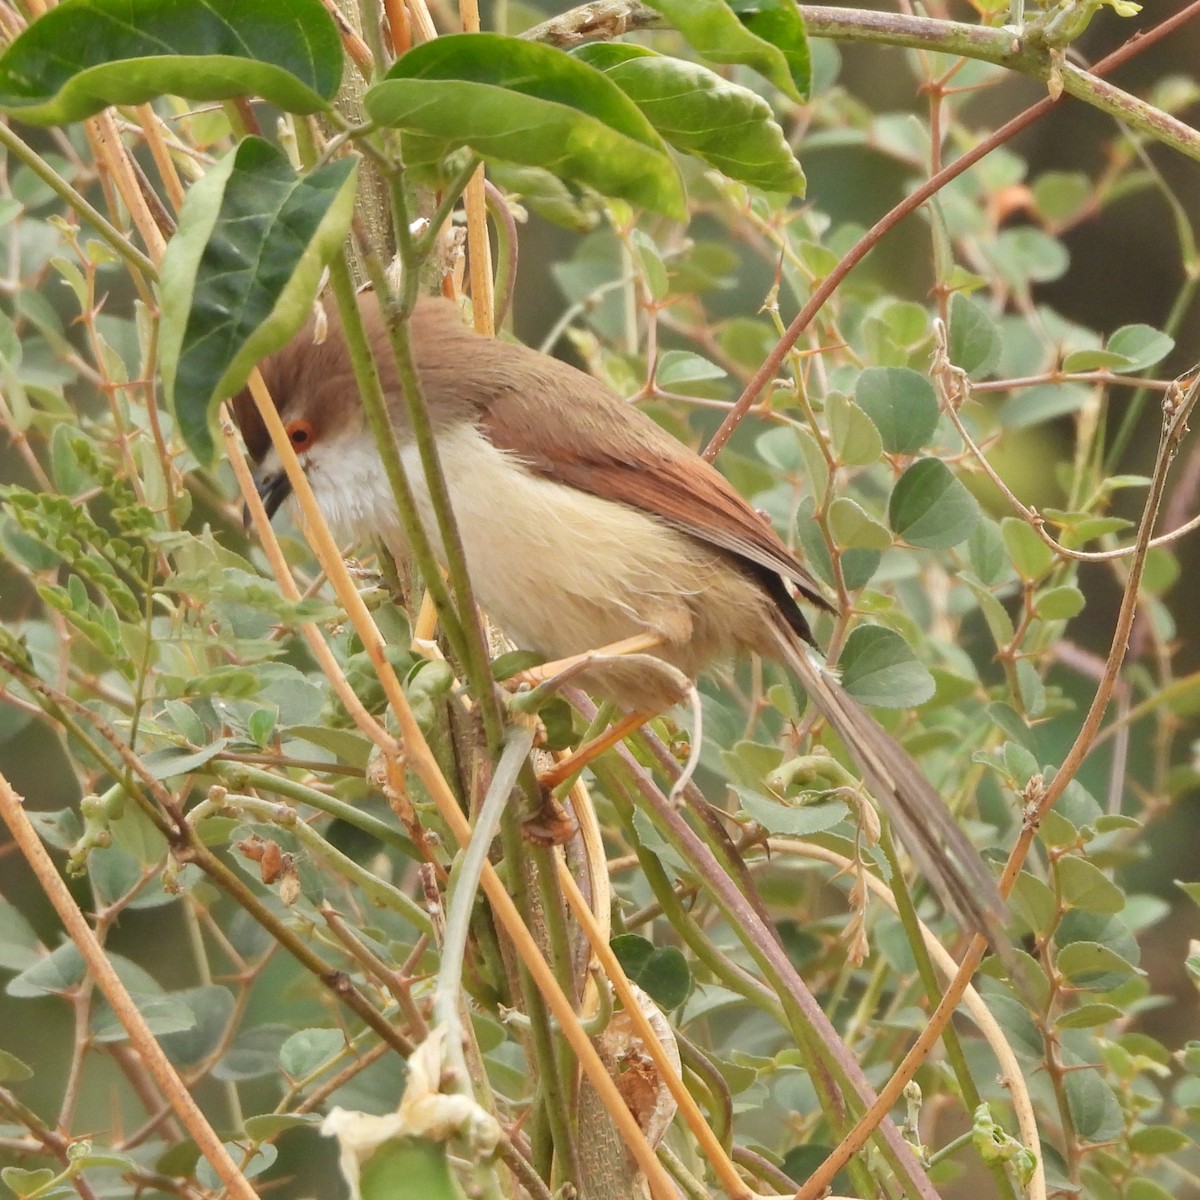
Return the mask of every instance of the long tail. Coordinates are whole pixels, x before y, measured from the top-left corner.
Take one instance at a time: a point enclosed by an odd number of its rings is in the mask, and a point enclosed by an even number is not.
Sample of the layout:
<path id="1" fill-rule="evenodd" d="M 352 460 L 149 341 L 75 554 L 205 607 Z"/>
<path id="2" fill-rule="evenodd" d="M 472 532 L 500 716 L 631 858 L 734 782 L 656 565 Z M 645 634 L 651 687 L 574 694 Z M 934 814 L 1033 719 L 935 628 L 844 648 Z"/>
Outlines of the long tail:
<path id="1" fill-rule="evenodd" d="M 947 809 L 943 801 L 908 753 L 843 689 L 834 675 L 789 628 L 781 628 L 778 635 L 782 653 L 812 701 L 841 739 L 863 775 L 869 791 L 881 805 L 923 875 L 928 879 L 949 912 L 966 928 L 983 933 L 995 948 L 1003 951 L 1009 943 L 1004 931 L 1007 909 L 992 873 Z"/>

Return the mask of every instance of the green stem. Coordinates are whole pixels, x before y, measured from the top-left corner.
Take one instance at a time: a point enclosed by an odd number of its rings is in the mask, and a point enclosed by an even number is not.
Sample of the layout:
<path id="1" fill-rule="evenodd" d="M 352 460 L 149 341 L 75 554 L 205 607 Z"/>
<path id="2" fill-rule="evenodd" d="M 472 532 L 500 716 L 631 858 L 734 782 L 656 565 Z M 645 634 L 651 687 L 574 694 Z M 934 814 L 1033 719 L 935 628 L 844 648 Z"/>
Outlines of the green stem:
<path id="1" fill-rule="evenodd" d="M 482 872 L 505 809 L 525 760 L 533 745 L 536 727 L 531 724 L 511 731 L 484 800 L 477 815 L 470 842 L 453 870 L 449 887 L 450 896 L 434 1001 L 436 1020 L 447 1028 L 447 1049 L 452 1057 L 461 1057 L 461 1030 L 460 1001 L 472 913 L 479 891 Z"/>
<path id="2" fill-rule="evenodd" d="M 465 552 L 451 502 L 449 490 L 437 448 L 432 421 L 416 368 L 408 320 L 418 299 L 420 259 L 409 226 L 408 210 L 403 194 L 402 179 L 388 176 L 398 248 L 402 266 L 402 291 L 399 305 L 393 309 L 389 299 L 385 310 L 398 377 L 405 396 L 411 428 L 441 540 L 462 633 L 457 652 L 480 711 L 489 746 L 496 754 L 502 738 L 502 722 L 490 668 L 490 658 L 469 574 Z"/>
<path id="3" fill-rule="evenodd" d="M 536 725 L 532 723 L 511 730 L 484 800 L 479 809 L 471 838 L 452 875 L 442 950 L 434 998 L 436 1021 L 446 1029 L 444 1052 L 448 1061 L 456 1067 L 454 1082 L 460 1093 L 473 1096 L 479 1102 L 464 1048 L 465 1037 L 472 1035 L 463 1022 L 462 983 L 474 909 L 488 855 L 507 804 L 534 742 Z M 477 1172 L 477 1179 L 485 1195 L 499 1196 L 499 1185 L 495 1171 Z M 494 1102 L 485 1077 L 480 1071 L 481 1090 L 486 1101 Z M 478 1048 L 473 1046 L 475 1060 L 480 1066 Z"/>
<path id="4" fill-rule="evenodd" d="M 529 1037 L 537 1083 L 535 1120 L 531 1123 L 530 1134 L 535 1160 L 542 1172 L 553 1161 L 555 1176 L 573 1182 L 581 1178 L 577 1160 L 572 1116 L 575 1106 L 563 1085 L 550 1016 L 544 1000 L 523 962 L 517 962 L 517 973 L 526 1014 L 530 1020 Z M 526 927 L 534 931 L 538 929 L 529 892 L 529 866 L 526 860 L 527 845 L 511 806 L 505 811 L 501 826 L 503 868 L 513 900 Z"/>
<path id="5" fill-rule="evenodd" d="M 241 763 L 226 763 L 218 759 L 207 766 L 228 786 L 239 789 L 249 787 L 272 793 L 309 806 L 364 832 L 416 862 L 423 861 L 415 846 L 407 836 L 387 822 L 364 812 L 360 808 L 284 776 Z"/>

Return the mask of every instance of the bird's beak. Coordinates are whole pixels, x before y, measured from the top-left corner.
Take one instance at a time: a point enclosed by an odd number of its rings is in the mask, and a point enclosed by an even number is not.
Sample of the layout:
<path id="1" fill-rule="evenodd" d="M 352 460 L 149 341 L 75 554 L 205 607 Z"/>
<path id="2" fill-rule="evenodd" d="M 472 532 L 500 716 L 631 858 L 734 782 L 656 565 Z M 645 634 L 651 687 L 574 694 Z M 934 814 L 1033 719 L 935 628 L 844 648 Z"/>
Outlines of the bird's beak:
<path id="1" fill-rule="evenodd" d="M 257 492 L 264 505 L 268 518 L 271 518 L 292 492 L 291 484 L 285 471 L 281 468 L 273 472 L 256 472 L 254 477 Z M 249 528 L 250 520 L 249 507 L 244 510 L 244 524 Z"/>

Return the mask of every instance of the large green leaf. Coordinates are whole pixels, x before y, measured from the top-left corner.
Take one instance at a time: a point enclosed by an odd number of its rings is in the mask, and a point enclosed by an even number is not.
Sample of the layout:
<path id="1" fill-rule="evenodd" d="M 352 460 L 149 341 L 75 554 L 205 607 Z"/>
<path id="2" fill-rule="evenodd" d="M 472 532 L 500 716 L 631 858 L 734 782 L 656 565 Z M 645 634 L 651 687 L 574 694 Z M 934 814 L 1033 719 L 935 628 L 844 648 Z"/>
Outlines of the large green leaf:
<path id="1" fill-rule="evenodd" d="M 618 197 L 680 219 L 685 213 L 683 185 L 665 144 L 629 96 L 601 73 L 557 49 L 499 35 L 479 33 L 444 36 L 408 51 L 364 97 L 365 108 L 375 121 L 444 142 L 447 151 L 466 145 L 483 157 L 545 169 L 561 177 L 583 183 L 608 196 Z"/>
<path id="2" fill-rule="evenodd" d="M 793 99 L 800 100 L 807 95 L 810 79 L 807 44 L 799 7 L 791 0 L 646 0 L 648 6 L 658 12 L 679 30 L 701 56 L 715 63 L 745 65 L 756 71 Z"/>
<path id="3" fill-rule="evenodd" d="M 620 43 L 593 43 L 579 47 L 573 54 L 610 77 L 638 106 L 666 141 L 680 150 L 696 155 L 731 178 L 761 189 L 804 195 L 806 178 L 768 104 L 751 90 L 732 84 L 702 66 L 658 54 L 645 48 Z"/>
<path id="4" fill-rule="evenodd" d="M 213 100 L 256 94 L 290 112 L 309 113 L 325 109 L 340 83 L 343 54 L 337 29 L 320 0 L 65 0 L 30 25 L 0 56 L 0 108 L 29 123 L 56 124 L 79 120 L 112 104 L 139 104 L 166 92 L 195 100 Z"/>
<path id="5" fill-rule="evenodd" d="M 163 261 L 161 277 L 162 320 L 160 359 L 164 386 L 186 443 L 203 463 L 211 462 L 215 450 L 211 426 L 218 403 L 236 391 L 259 359 L 284 345 L 302 324 L 308 312 L 322 270 L 343 243 L 353 210 L 356 164 L 344 159 L 303 175 L 296 174 L 283 152 L 262 139 L 248 138 L 192 188 Z"/>

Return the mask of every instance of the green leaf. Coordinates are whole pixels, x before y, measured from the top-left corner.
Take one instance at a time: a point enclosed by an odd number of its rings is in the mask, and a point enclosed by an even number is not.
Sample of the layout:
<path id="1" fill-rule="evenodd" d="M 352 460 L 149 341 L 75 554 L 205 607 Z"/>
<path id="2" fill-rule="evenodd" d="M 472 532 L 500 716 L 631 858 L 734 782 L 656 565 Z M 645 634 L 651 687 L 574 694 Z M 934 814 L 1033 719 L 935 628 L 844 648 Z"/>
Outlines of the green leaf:
<path id="1" fill-rule="evenodd" d="M 987 1005 L 1003 1029 L 1017 1056 L 1031 1062 L 1043 1062 L 1046 1053 L 1042 1035 L 1027 1008 L 1013 997 L 1000 993 L 986 996 Z"/>
<path id="2" fill-rule="evenodd" d="M 848 693 L 861 703 L 872 707 L 911 708 L 923 703 L 933 696 L 936 686 L 933 677 L 898 633 L 883 626 L 861 624 L 850 633 L 839 660 L 842 685 Z"/>
<path id="3" fill-rule="evenodd" d="M 893 454 L 914 454 L 926 445 L 933 436 L 939 417 L 939 408 L 934 388 L 926 376 L 906 367 L 870 367 L 861 372 L 855 385 L 855 399 L 879 430 L 885 449 Z"/>
<path id="4" fill-rule="evenodd" d="M 190 750 L 184 747 L 166 747 L 143 756 L 143 763 L 155 779 L 166 779 L 197 771 L 223 751 L 228 742 L 228 738 L 220 738 L 196 750 Z"/>
<path id="5" fill-rule="evenodd" d="M 846 818 L 848 809 L 840 799 L 818 803 L 808 802 L 812 792 L 802 793 L 797 797 L 766 796 L 751 788 L 735 786 L 734 790 L 738 797 L 742 811 L 771 834 L 790 837 L 806 837 L 831 829 Z"/>
<path id="6" fill-rule="evenodd" d="M 463 1195 L 449 1167 L 446 1143 L 428 1139 L 396 1138 L 384 1142 L 362 1165 L 359 1189 L 361 1200 L 391 1200 L 403 1196 L 419 1197 L 423 1200 L 462 1200 Z"/>
<path id="7" fill-rule="evenodd" d="M 1030 284 L 1050 282 L 1065 274 L 1069 266 L 1069 255 L 1061 242 L 1041 229 L 1029 225 L 1001 230 L 996 239 L 993 258 L 998 275 L 1017 289 L 1027 288 Z"/>
<path id="8" fill-rule="evenodd" d="M 1169 354 L 1175 345 L 1174 338 L 1146 324 L 1134 324 L 1121 327 L 1112 334 L 1107 345 L 1108 351 L 1122 356 L 1126 361 L 1123 371 L 1139 372 L 1157 364 Z"/>
<path id="9" fill-rule="evenodd" d="M 656 376 L 658 383 L 666 387 L 671 388 L 726 378 L 728 373 L 722 367 L 699 355 L 689 351 L 677 350 L 668 350 L 661 355 L 657 364 Z"/>
<path id="10" fill-rule="evenodd" d="M 287 737 L 309 743 L 328 751 L 336 756 L 338 760 L 352 766 L 366 768 L 373 746 L 370 741 L 356 730 L 339 729 L 316 726 L 298 725 L 287 728 Z"/>
<path id="11" fill-rule="evenodd" d="M 48 1168 L 28 1169 L 9 1166 L 0 1170 L 0 1178 L 16 1197 L 36 1196 L 40 1198 L 46 1195 L 45 1188 L 55 1179 L 55 1172 Z"/>
<path id="12" fill-rule="evenodd" d="M 23 1082 L 33 1076 L 33 1070 L 25 1063 L 14 1055 L 6 1051 L 0 1050 L 0 1081 L 9 1084 Z"/>
<path id="13" fill-rule="evenodd" d="M 1105 1003 L 1084 1004 L 1064 1013 L 1054 1022 L 1058 1029 L 1092 1028 L 1123 1018 L 1125 1014 L 1124 1010 L 1117 1006 Z"/>
<path id="14" fill-rule="evenodd" d="M 804 173 L 766 101 L 748 89 L 733 84 L 700 65 L 661 55 L 645 48 L 627 44 L 597 42 L 578 47 L 572 55 L 605 74 L 629 96 L 668 143 L 707 162 L 728 177 L 757 188 L 803 196 L 806 183 Z"/>
<path id="15" fill-rule="evenodd" d="M 1151 1125 L 1138 1128 L 1129 1137 L 1129 1147 L 1136 1154 L 1157 1155 L 1173 1153 L 1191 1144 L 1192 1140 L 1184 1131 L 1168 1125 Z"/>
<path id="16" fill-rule="evenodd" d="M 346 1036 L 341 1030 L 329 1028 L 311 1028 L 301 1030 L 289 1036 L 280 1049 L 280 1064 L 284 1072 L 294 1080 L 303 1079 L 328 1064 L 331 1059 L 346 1047 Z"/>
<path id="17" fill-rule="evenodd" d="M 784 1156 L 781 1165 L 783 1172 L 799 1185 L 815 1172 L 835 1150 L 835 1146 L 807 1141 L 803 1144 L 791 1147 Z M 834 1191 L 842 1195 L 848 1194 L 853 1186 L 848 1172 L 844 1168 L 830 1181 Z"/>
<path id="18" fill-rule="evenodd" d="M 288 1130 L 300 1127 L 309 1127 L 319 1124 L 322 1119 L 320 1115 L 315 1113 L 266 1113 L 247 1118 L 244 1123 L 244 1130 L 248 1138 L 255 1142 L 264 1141 Z"/>
<path id="19" fill-rule="evenodd" d="M 982 304 L 960 292 L 951 297 L 949 315 L 949 356 L 952 363 L 966 371 L 973 378 L 982 378 L 993 371 L 998 363 L 1002 346 L 1000 332 L 996 321 Z"/>
<path id="20" fill-rule="evenodd" d="M 163 382 L 186 443 L 206 466 L 214 456 L 212 424 L 219 402 L 241 387 L 258 359 L 282 347 L 306 320 L 321 271 L 341 247 L 353 210 L 357 166 L 348 160 L 332 163 L 302 176 L 295 173 L 283 152 L 260 138 L 247 138 L 191 189 L 162 265 L 161 286 L 163 317 L 159 347 Z"/>
<path id="21" fill-rule="evenodd" d="M 682 181 L 662 139 L 630 98 L 601 72 L 551 47 L 491 33 L 445 35 L 411 49 L 364 95 L 365 108 L 375 122 L 441 140 L 445 153 L 465 145 L 483 157 L 535 167 L 682 220 L 686 211 Z"/>
<path id="22" fill-rule="evenodd" d="M 1056 868 L 1062 899 L 1069 906 L 1086 912 L 1110 914 L 1119 912 L 1124 908 L 1125 898 L 1119 887 L 1114 883 L 1091 861 L 1077 856 L 1066 856 L 1057 863 Z"/>
<path id="23" fill-rule="evenodd" d="M 279 1056 L 280 1050 L 291 1030 L 279 1024 L 267 1025 L 244 1027 L 239 1033 L 234 1044 L 219 1061 L 213 1070 L 213 1076 L 222 1081 L 244 1081 L 267 1076 L 277 1079 L 279 1071 Z"/>
<path id="24" fill-rule="evenodd" d="M 1076 941 L 1063 946 L 1055 960 L 1055 968 L 1074 988 L 1111 990 L 1137 969 L 1109 947 L 1093 941 Z"/>
<path id="25" fill-rule="evenodd" d="M 1130 1179 L 1128 1186 L 1124 1191 L 1123 1200 L 1178 1200 L 1177 1193 L 1170 1191 L 1152 1179 L 1144 1177 Z"/>
<path id="26" fill-rule="evenodd" d="M 1092 182 L 1085 174 L 1078 172 L 1049 171 L 1040 175 L 1033 184 L 1032 189 L 1035 207 L 1042 218 L 1054 222 L 1069 220 L 1082 212 L 1091 199 Z"/>
<path id="27" fill-rule="evenodd" d="M 45 956 L 45 949 L 33 928 L 23 914 L 7 901 L 0 900 L 0 969 L 21 971 L 33 966 Z"/>
<path id="28" fill-rule="evenodd" d="M 849 466 L 864 466 L 877 462 L 882 453 L 884 444 L 879 432 L 867 413 L 839 392 L 831 392 L 826 400 L 831 444 L 839 462 Z"/>
<path id="29" fill-rule="evenodd" d="M 195 1017 L 188 1005 L 176 996 L 155 991 L 148 993 L 129 988 L 129 995 L 148 1030 L 158 1036 L 190 1031 L 195 1026 Z M 124 1025 L 105 1001 L 95 1007 L 92 1016 L 90 1036 L 97 1043 L 118 1043 L 126 1041 L 129 1035 Z"/>
<path id="30" fill-rule="evenodd" d="M 967 553 L 970 564 L 980 582 L 988 586 L 994 586 L 1007 576 L 1007 563 L 1003 538 L 996 522 L 984 517 L 972 532 L 967 542 Z"/>
<path id="31" fill-rule="evenodd" d="M 809 85 L 807 51 L 804 32 L 797 7 L 788 0 L 759 0 L 755 4 L 739 3 L 739 10 L 747 13 L 745 26 L 738 18 L 733 6 L 725 0 L 648 0 L 648 6 L 658 12 L 678 30 L 701 56 L 714 63 L 749 66 L 794 100 L 804 99 Z M 771 34 L 771 40 L 765 40 L 760 34 Z M 785 8 L 790 8 L 794 16 L 789 18 Z"/>
<path id="32" fill-rule="evenodd" d="M 257 94 L 286 111 L 307 114 L 327 109 L 340 83 L 344 55 L 337 29 L 320 0 L 87 0 L 65 0 L 27 27 L 0 57 L 0 108 L 32 124 L 60 124 L 82 119 L 112 104 L 136 105 L 166 93 L 204 102 Z"/>
<path id="33" fill-rule="evenodd" d="M 1034 610 L 1037 616 L 1044 620 L 1068 620 L 1078 615 L 1085 608 L 1086 600 L 1083 592 L 1075 586 L 1065 585 L 1049 589 L 1036 595 L 1034 601 Z"/>
<path id="34" fill-rule="evenodd" d="M 635 934 L 623 934 L 612 938 L 610 945 L 630 980 L 638 985 L 661 1007 L 667 1010 L 675 1009 L 685 1001 L 693 985 L 688 962 L 677 947 L 655 947 L 645 939 Z"/>
<path id="35" fill-rule="evenodd" d="M 8 995 L 19 998 L 31 998 L 68 993 L 80 983 L 84 976 L 84 960 L 73 943 L 66 942 L 9 981 L 5 990 Z"/>
<path id="36" fill-rule="evenodd" d="M 1101 370 L 1119 371 L 1126 367 L 1129 361 L 1125 356 L 1105 350 L 1093 348 L 1086 348 L 1068 353 L 1063 359 L 1061 369 L 1065 372 L 1072 373 Z"/>
<path id="37" fill-rule="evenodd" d="M 1058 539 L 1070 548 L 1076 548 L 1095 538 L 1114 532 L 1119 532 L 1131 527 L 1133 523 L 1125 519 L 1116 517 L 1096 516 L 1086 513 L 1072 512 L 1046 507 L 1043 511 L 1043 516 L 1062 529 Z"/>
<path id="38" fill-rule="evenodd" d="M 280 715 L 277 706 L 271 705 L 266 707 L 260 708 L 251 714 L 247 722 L 247 731 L 251 739 L 260 747 L 266 747 L 274 732 Z"/>
<path id="39" fill-rule="evenodd" d="M 214 984 L 189 988 L 172 993 L 172 997 L 187 1007 L 192 1016 L 192 1026 L 159 1038 L 173 1064 L 194 1067 L 216 1052 L 228 1036 L 230 1020 L 235 1011 L 236 1001 L 229 987 Z"/>
<path id="40" fill-rule="evenodd" d="M 654 945 L 646 938 L 636 934 L 619 934 L 611 939 L 610 946 L 626 974 L 633 978 L 646 964 L 654 952 Z"/>
<path id="41" fill-rule="evenodd" d="M 730 7 L 749 31 L 763 41 L 778 48 L 786 60 L 791 77 L 802 97 L 808 99 L 811 90 L 812 70 L 809 44 L 800 6 L 789 0 L 727 0 Z"/>
<path id="42" fill-rule="evenodd" d="M 1018 877 L 1014 886 L 1011 901 L 1015 912 L 1035 934 L 1045 934 L 1052 930 L 1057 921 L 1057 903 L 1052 890 L 1044 881 L 1024 870 Z"/>
<path id="43" fill-rule="evenodd" d="M 945 549 L 957 545 L 968 538 L 980 519 L 980 511 L 976 500 L 939 459 L 924 458 L 911 465 L 897 482 L 889 500 L 889 522 L 893 531 L 911 545 L 932 549 Z"/>
<path id="44" fill-rule="evenodd" d="M 1001 531 L 1009 558 L 1020 576 L 1027 580 L 1037 579 L 1051 568 L 1056 560 L 1055 553 L 1025 520 L 1015 517 L 1005 517 L 1001 522 Z"/>
<path id="45" fill-rule="evenodd" d="M 1022 389 L 1004 402 L 999 409 L 999 421 L 1008 429 L 1015 430 L 1029 428 L 1080 411 L 1093 394 L 1089 386 L 1078 383 L 1062 383 L 1038 385 Z"/>
<path id="46" fill-rule="evenodd" d="M 1027 659 L 1021 658 L 1014 664 L 1019 697 L 1022 713 L 1032 717 L 1039 716 L 1044 711 L 1046 699 L 1045 686 L 1034 664 Z"/>
<path id="47" fill-rule="evenodd" d="M 1096 1070 L 1081 1069 L 1068 1072 L 1063 1083 L 1068 1106 L 1077 1135 L 1088 1141 L 1103 1142 L 1118 1137 L 1124 1126 L 1122 1110 L 1114 1092 Z"/>
<path id="48" fill-rule="evenodd" d="M 843 496 L 836 498 L 830 506 L 829 515 L 830 530 L 838 545 L 845 548 L 861 548 L 877 550 L 887 549 L 892 543 L 891 535 L 885 527 L 873 518 L 852 499 Z"/>
<path id="49" fill-rule="evenodd" d="M 251 1179 L 260 1174 L 274 1164 L 278 1156 L 278 1148 L 271 1143 L 255 1145 L 252 1155 L 247 1156 L 243 1145 L 236 1142 L 225 1142 L 225 1147 L 238 1164 L 240 1174 L 247 1179 Z M 196 1174 L 197 1180 L 203 1188 L 218 1192 L 224 1189 L 214 1167 L 206 1160 L 201 1160 L 197 1166 Z"/>

